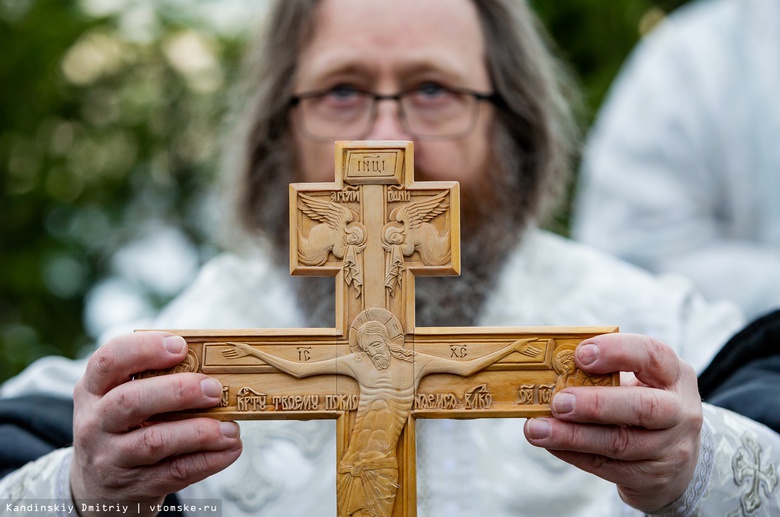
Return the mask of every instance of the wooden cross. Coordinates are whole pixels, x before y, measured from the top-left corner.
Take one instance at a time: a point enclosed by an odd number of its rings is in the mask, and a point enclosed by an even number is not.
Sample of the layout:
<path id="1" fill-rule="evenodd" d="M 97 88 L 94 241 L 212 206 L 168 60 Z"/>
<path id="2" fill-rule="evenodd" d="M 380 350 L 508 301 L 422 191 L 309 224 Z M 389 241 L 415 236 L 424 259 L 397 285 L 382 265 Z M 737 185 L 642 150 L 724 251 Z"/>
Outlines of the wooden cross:
<path id="1" fill-rule="evenodd" d="M 415 327 L 414 284 L 416 275 L 450 275 L 460 273 L 459 185 L 455 182 L 414 182 L 412 142 L 337 142 L 335 148 L 335 182 L 290 185 L 290 270 L 293 275 L 335 275 L 336 289 L 336 328 L 171 331 L 185 337 L 190 349 L 184 363 L 153 375 L 196 370 L 218 378 L 223 384 L 222 403 L 214 409 L 186 414 L 225 419 L 337 419 L 337 486 L 338 516 L 365 514 L 401 517 L 416 516 L 415 459 L 415 419 L 420 418 L 456 418 L 528 417 L 549 415 L 553 392 L 568 385 L 619 385 L 618 374 L 592 377 L 577 369 L 573 359 L 575 345 L 589 337 L 618 330 L 614 327 L 538 327 L 516 328 L 443 327 L 423 328 Z"/>

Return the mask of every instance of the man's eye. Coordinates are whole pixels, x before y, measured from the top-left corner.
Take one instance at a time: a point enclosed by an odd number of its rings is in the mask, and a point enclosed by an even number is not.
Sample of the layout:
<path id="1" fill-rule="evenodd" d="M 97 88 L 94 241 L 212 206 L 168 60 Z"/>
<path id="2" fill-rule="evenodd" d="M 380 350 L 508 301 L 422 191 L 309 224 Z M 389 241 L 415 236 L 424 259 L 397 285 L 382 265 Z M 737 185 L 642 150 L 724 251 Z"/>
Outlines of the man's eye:
<path id="1" fill-rule="evenodd" d="M 436 83 L 425 83 L 418 87 L 415 92 L 418 97 L 425 98 L 434 98 L 442 96 L 448 94 L 448 90 L 444 87 Z"/>
<path id="2" fill-rule="evenodd" d="M 362 91 L 350 85 L 338 85 L 328 90 L 327 96 L 333 99 L 338 100 L 349 100 L 358 98 L 362 96 Z"/>

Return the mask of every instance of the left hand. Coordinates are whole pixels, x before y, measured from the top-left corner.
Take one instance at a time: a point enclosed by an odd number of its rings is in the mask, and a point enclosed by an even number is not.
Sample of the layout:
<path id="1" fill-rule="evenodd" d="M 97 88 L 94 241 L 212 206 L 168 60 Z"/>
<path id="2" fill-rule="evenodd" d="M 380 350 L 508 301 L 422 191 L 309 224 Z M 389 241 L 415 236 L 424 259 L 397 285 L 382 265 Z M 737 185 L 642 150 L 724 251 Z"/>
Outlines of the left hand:
<path id="1" fill-rule="evenodd" d="M 558 458 L 616 484 L 621 497 L 627 504 L 646 512 L 655 511 L 672 502 L 685 492 L 693 476 L 698 459 L 703 415 L 695 371 L 666 345 L 646 336 L 617 333 L 599 336 L 583 341 L 576 350 L 575 360 L 579 368 L 590 374 L 606 374 L 614 372 L 634 372 L 623 376 L 620 387 L 568 387 L 555 394 L 552 404 L 553 418 L 528 419 L 524 429 L 526 437 L 531 444 L 547 449 Z"/>

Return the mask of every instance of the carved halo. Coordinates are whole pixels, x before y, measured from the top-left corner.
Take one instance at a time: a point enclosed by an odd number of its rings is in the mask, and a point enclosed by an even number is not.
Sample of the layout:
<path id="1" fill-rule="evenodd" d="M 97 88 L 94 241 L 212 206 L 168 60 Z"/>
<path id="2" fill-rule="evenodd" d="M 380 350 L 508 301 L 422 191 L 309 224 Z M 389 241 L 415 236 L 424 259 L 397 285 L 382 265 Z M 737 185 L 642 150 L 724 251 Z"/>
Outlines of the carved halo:
<path id="1" fill-rule="evenodd" d="M 193 372 L 197 372 L 200 366 L 200 362 L 196 354 L 191 348 L 183 361 L 177 365 L 173 367 L 172 372 L 174 373 Z"/>
<path id="2" fill-rule="evenodd" d="M 380 322 L 387 330 L 390 342 L 400 346 L 404 346 L 404 331 L 399 319 L 389 311 L 385 309 L 375 307 L 364 310 L 353 320 L 349 330 L 349 343 L 351 351 L 356 352 L 361 352 L 357 342 L 357 334 L 359 329 L 366 323 L 370 321 Z"/>
<path id="3" fill-rule="evenodd" d="M 573 374 L 576 369 L 576 365 L 574 362 L 574 356 L 576 345 L 564 344 L 566 345 L 561 345 L 555 348 L 552 360 L 552 366 L 554 370 L 559 376 L 567 374 L 569 375 Z M 567 366 L 570 370 L 566 371 Z"/>

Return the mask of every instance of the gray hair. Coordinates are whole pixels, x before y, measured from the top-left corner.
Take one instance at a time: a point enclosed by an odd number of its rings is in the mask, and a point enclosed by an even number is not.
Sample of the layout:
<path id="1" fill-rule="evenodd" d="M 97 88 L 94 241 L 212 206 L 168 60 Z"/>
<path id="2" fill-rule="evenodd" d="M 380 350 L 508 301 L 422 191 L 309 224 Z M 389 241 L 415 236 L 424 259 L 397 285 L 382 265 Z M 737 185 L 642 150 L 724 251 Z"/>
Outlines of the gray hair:
<path id="1" fill-rule="evenodd" d="M 545 221 L 564 194 L 577 138 L 576 126 L 565 93 L 570 85 L 562 66 L 551 54 L 544 30 L 524 0 L 473 0 L 479 14 L 486 45 L 486 63 L 498 101 L 496 105 L 496 126 L 493 132 L 493 161 L 488 172 L 490 181 L 500 183 L 493 195 L 505 198 L 490 201 L 509 206 L 513 227 L 524 227 L 529 220 Z M 237 208 L 239 220 L 249 232 L 261 231 L 283 250 L 288 237 L 286 212 L 288 183 L 302 179 L 291 134 L 289 111 L 298 57 L 313 35 L 317 0 L 275 0 L 268 13 L 265 29 L 260 35 L 247 63 L 249 71 L 245 87 L 249 100 L 240 110 L 242 122 L 234 139 L 236 157 L 233 206 Z"/>

